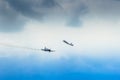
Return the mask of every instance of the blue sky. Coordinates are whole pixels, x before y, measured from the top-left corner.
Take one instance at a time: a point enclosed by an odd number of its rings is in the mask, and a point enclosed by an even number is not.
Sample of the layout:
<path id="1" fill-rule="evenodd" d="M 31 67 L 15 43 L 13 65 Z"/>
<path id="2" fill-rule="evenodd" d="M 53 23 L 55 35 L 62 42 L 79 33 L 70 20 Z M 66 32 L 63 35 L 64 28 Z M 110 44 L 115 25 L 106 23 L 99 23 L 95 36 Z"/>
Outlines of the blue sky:
<path id="1" fill-rule="evenodd" d="M 65 79 L 72 80 L 119 80 L 120 72 L 120 48 L 119 50 L 120 44 L 120 15 L 119 17 L 120 11 L 119 12 L 120 4 L 120 0 L 0 0 L 0 80 L 58 80 L 67 80 Z M 35 49 L 41 49 L 45 46 L 56 51 L 53 53 L 47 53 L 47 52 L 32 50 Z M 62 40 L 66 40 L 73 43 L 75 45 L 72 47 L 63 43 Z M 25 49 L 27 48 L 33 48 L 31 49 Z"/>

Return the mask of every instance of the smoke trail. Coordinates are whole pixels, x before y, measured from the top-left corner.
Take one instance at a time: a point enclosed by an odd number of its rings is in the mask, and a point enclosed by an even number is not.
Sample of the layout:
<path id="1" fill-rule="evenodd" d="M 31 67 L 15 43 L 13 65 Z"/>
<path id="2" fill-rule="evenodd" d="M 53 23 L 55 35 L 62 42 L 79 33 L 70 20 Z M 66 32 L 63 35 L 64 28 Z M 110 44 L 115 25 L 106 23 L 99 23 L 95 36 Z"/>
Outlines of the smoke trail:
<path id="1" fill-rule="evenodd" d="M 25 49 L 38 51 L 42 49 L 28 47 L 16 45 L 8 44 L 4 43 L 0 43 L 1 46 L 11 47 L 14 48 L 18 48 Z"/>

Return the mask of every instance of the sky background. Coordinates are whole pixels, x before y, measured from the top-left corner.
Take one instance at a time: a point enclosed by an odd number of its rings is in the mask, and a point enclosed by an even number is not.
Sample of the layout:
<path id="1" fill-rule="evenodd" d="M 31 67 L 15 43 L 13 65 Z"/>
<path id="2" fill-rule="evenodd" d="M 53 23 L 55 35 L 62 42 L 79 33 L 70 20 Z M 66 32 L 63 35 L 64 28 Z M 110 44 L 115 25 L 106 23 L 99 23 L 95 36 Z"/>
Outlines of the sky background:
<path id="1" fill-rule="evenodd" d="M 0 80 L 120 80 L 120 22 L 120 0 L 0 0 Z M 44 52 L 40 50 L 32 50 L 35 49 L 40 49 L 45 47 L 45 46 L 51 49 L 55 50 L 55 52 L 51 53 Z M 66 40 L 73 43 L 74 45 L 73 47 L 66 44 L 61 41 Z M 25 49 L 21 47 L 33 48 L 31 49 Z M 11 46 L 16 46 L 20 48 L 18 48 Z"/>

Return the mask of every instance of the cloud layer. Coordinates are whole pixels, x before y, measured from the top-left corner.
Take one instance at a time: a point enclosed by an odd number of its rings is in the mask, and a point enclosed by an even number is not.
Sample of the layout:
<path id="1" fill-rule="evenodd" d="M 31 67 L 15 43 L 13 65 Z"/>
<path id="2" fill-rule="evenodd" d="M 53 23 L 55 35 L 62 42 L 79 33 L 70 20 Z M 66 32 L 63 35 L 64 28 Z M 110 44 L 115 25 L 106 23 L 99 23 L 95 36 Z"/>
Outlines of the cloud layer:
<path id="1" fill-rule="evenodd" d="M 26 22 L 26 20 L 32 19 L 34 20 L 43 21 L 49 19 L 50 16 L 54 17 L 55 15 L 58 18 L 62 17 L 64 19 L 62 20 L 67 19 L 68 19 L 67 22 L 69 25 L 74 26 L 78 25 L 79 23 L 79 16 L 81 12 L 86 9 L 84 4 L 81 4 L 82 1 L 66 1 L 50 0 L 20 0 L 1 0 L 0 3 L 0 30 L 3 31 L 8 31 L 21 30 Z"/>
<path id="2" fill-rule="evenodd" d="M 57 22 L 60 24 L 64 21 L 66 26 L 73 26 L 71 27 L 82 26 L 83 24 L 83 20 L 82 22 L 83 16 L 93 16 L 89 18 L 95 17 L 102 18 L 106 18 L 109 20 L 116 20 L 120 19 L 119 15 L 120 13 L 119 9 L 120 7 L 120 2 L 117 0 L 90 0 L 92 1 L 86 0 L 33 0 L 0 0 L 0 31 L 21 31 L 24 27 L 25 24 L 30 20 L 34 20 L 38 21 L 42 23 L 43 22 L 47 23 L 50 19 L 50 21 L 52 20 L 54 25 L 55 22 Z"/>

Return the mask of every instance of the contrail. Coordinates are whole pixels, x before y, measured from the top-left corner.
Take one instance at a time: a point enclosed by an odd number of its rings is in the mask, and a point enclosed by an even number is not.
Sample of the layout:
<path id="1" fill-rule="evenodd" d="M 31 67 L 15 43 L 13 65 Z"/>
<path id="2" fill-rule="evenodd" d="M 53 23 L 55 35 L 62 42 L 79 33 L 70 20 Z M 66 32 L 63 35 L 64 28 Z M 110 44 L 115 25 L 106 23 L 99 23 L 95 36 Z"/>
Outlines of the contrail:
<path id="1" fill-rule="evenodd" d="M 18 48 L 25 49 L 38 51 L 42 49 L 35 48 L 32 48 L 23 46 L 15 45 L 3 43 L 0 43 L 1 46 L 11 47 L 14 48 Z"/>

